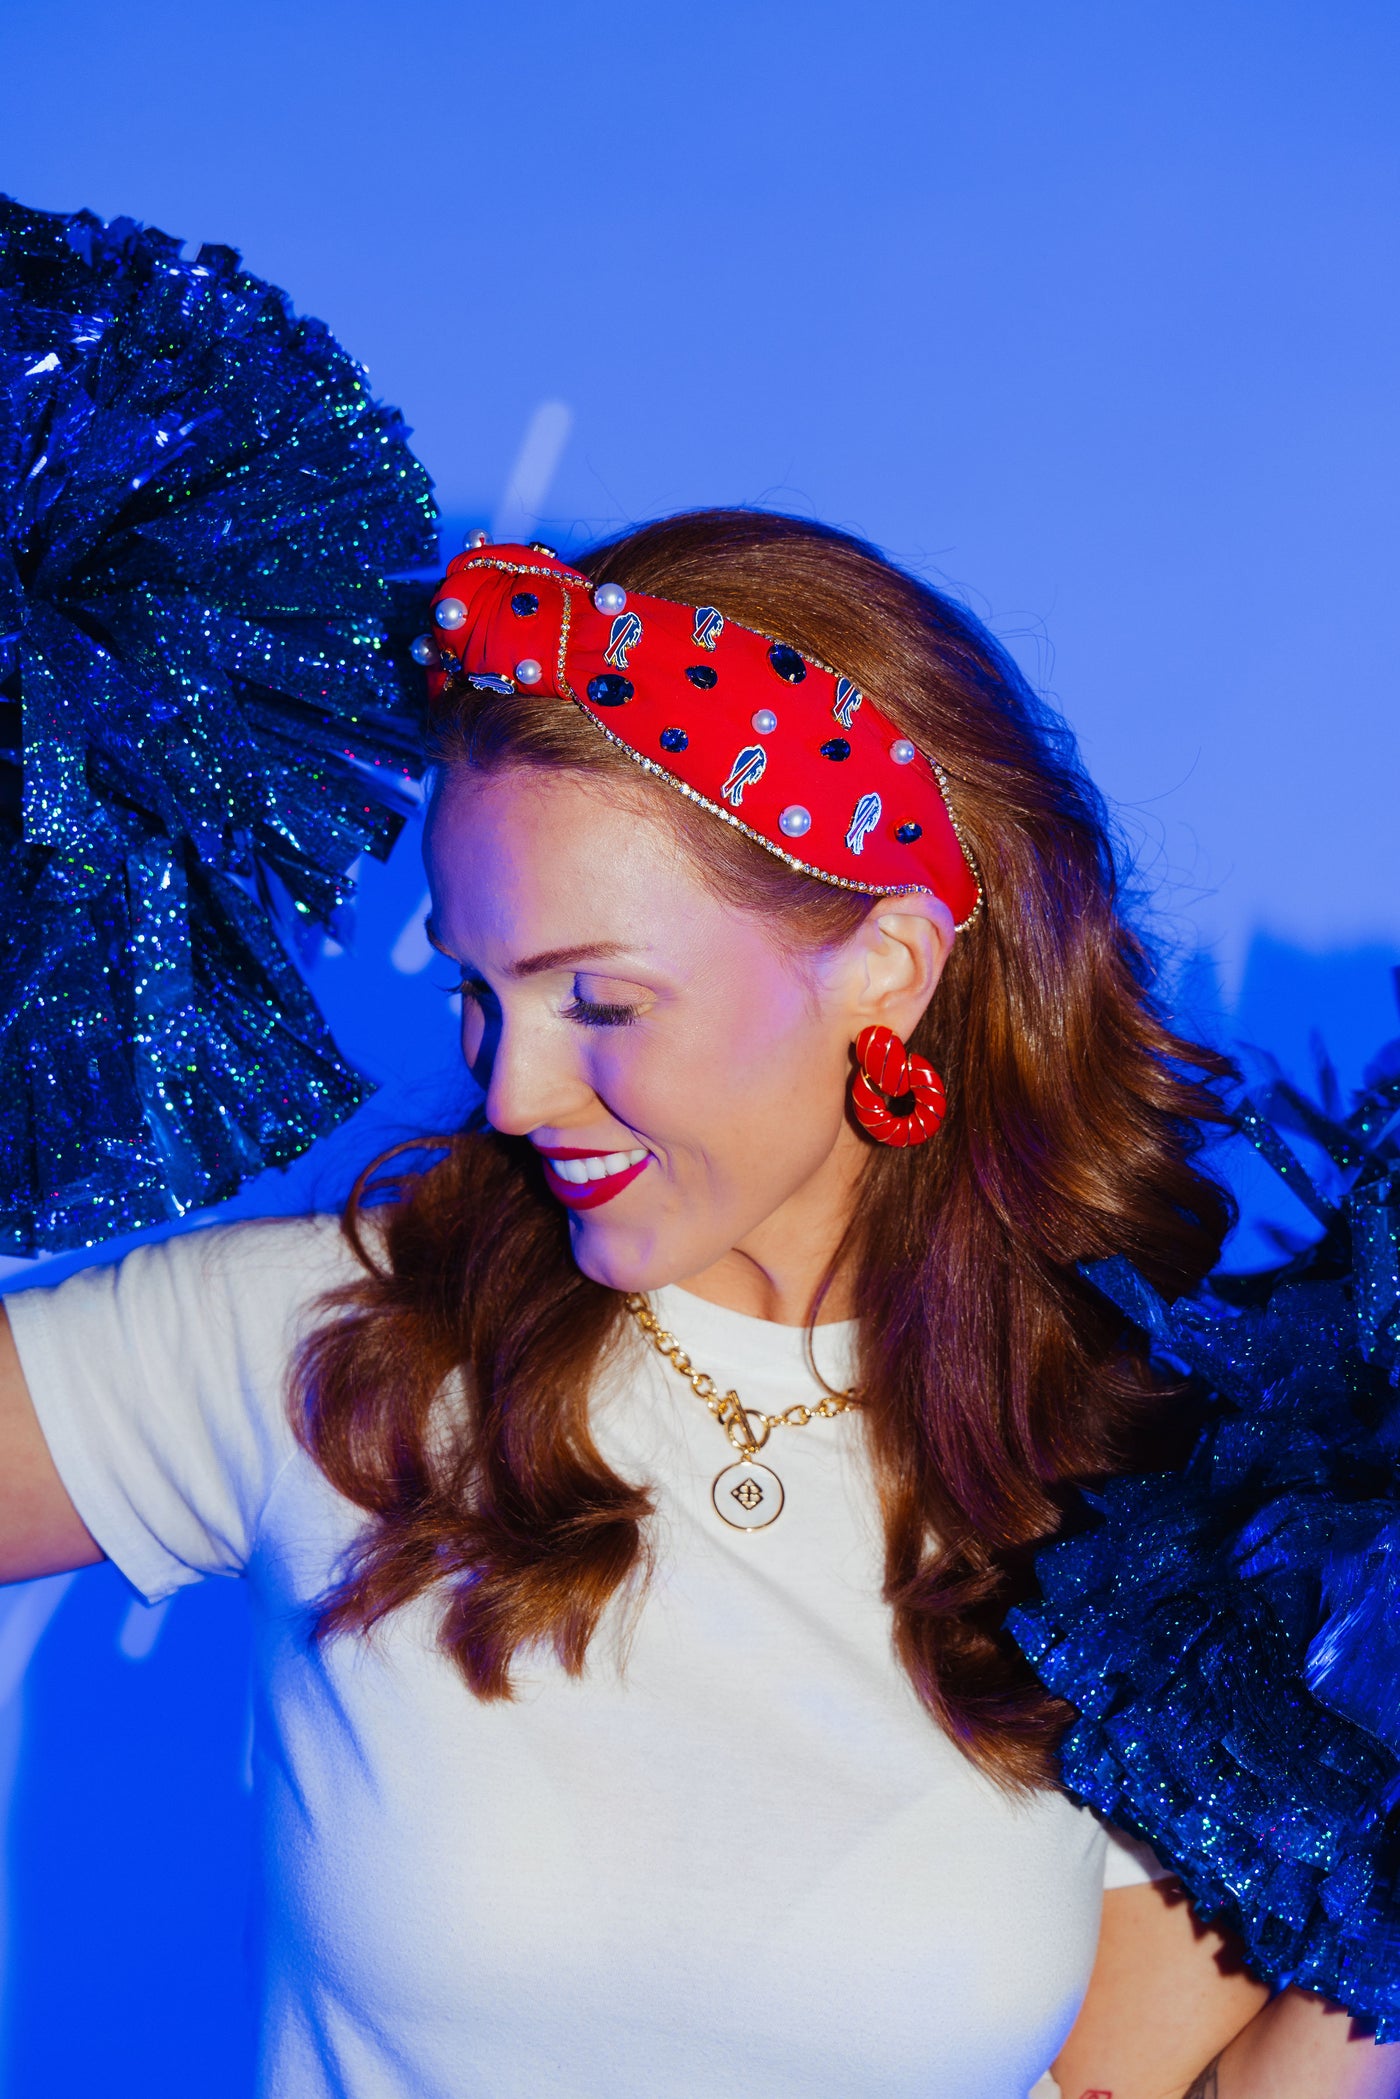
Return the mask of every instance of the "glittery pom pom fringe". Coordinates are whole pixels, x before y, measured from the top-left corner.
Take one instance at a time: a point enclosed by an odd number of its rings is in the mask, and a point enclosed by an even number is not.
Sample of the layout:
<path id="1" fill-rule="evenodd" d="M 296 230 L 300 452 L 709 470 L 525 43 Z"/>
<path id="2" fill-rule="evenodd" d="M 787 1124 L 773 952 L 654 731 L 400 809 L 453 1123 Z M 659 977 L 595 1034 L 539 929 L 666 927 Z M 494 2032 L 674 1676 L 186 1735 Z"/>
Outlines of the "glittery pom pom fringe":
<path id="1" fill-rule="evenodd" d="M 185 262 L 178 241 L 130 222 L 33 212 L 0 198 L 0 1229 L 0 1250 L 24 1252 L 87 1244 L 222 1198 L 260 1167 L 289 1160 L 348 1113 L 371 1089 L 339 1056 L 279 934 L 344 928 L 356 856 L 388 853 L 422 767 L 417 674 L 396 642 L 394 573 L 434 561 L 436 528 L 430 487 L 396 414 L 371 400 L 363 375 L 318 322 L 294 317 L 281 293 L 243 272 L 232 250 L 207 247 Z"/>
<path id="2" fill-rule="evenodd" d="M 1378 2039 L 1400 2041 L 1400 1148 L 1400 1043 L 1392 1043 L 1371 1067 L 1349 1116 L 1277 1083 L 1263 1108 L 1245 1103 L 1238 1123 L 1326 1227 L 1320 1243 L 1271 1273 L 1227 1279 L 1169 1307 L 1126 1262 L 1099 1263 L 1089 1276 L 1168 1361 L 1194 1375 L 1205 1425 L 1183 1470 L 1116 1479 L 1086 1499 L 1082 1520 L 1038 1558 L 1041 1600 L 1013 1614 L 1011 1629 L 1043 1680 L 1079 1711 L 1061 1751 L 1066 1782 L 1077 1795 L 1149 1842 L 1180 1876 L 1200 1913 L 1238 1932 L 1259 1975 L 1328 1995 L 1373 2024 Z M 1320 1190 L 1275 1125 L 1304 1132 L 1330 1163 L 1327 1191 Z"/>

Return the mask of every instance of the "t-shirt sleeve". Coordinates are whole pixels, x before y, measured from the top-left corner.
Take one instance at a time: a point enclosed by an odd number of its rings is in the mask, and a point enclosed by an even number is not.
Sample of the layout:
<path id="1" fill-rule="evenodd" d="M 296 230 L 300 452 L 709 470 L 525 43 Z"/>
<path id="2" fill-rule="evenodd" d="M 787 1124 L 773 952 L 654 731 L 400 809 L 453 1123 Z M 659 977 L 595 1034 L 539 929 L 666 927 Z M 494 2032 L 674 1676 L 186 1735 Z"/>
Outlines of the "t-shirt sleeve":
<path id="1" fill-rule="evenodd" d="M 267 1221 L 209 1228 L 136 1250 L 119 1263 L 86 1269 L 55 1286 L 11 1290 L 5 1301 L 22 1367 L 49 1449 L 73 1504 L 101 1548 L 149 1602 L 209 1573 L 238 1574 L 246 1567 L 272 1486 L 296 1449 L 288 1408 L 288 1373 L 323 1291 L 351 1278 L 356 1267 L 333 1219 Z"/>
<path id="2" fill-rule="evenodd" d="M 1171 1869 L 1164 1864 L 1150 1847 L 1111 1825 L 1105 1825 L 1107 1838 L 1105 1854 L 1103 1887 L 1105 1891 L 1145 1884 L 1172 1878 Z"/>

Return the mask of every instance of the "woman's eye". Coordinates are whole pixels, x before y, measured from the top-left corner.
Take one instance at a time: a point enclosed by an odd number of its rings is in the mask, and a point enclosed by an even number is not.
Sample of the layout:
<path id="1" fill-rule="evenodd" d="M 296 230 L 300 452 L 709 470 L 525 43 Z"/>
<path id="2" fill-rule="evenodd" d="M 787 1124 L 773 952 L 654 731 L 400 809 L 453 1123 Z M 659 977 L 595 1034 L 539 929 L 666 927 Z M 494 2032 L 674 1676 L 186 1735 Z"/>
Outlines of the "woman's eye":
<path id="1" fill-rule="evenodd" d="M 576 1024 L 593 1027 L 615 1027 L 628 1025 L 641 1017 L 646 1002 L 606 996 L 611 986 L 604 984 L 589 984 L 586 989 L 582 980 L 575 980 L 572 995 L 561 1009 L 562 1017 Z M 456 983 L 447 988 L 447 996 L 457 996 L 488 1012 L 497 1005 L 496 995 L 486 981 L 474 973 L 465 972 Z"/>
<path id="2" fill-rule="evenodd" d="M 489 999 L 491 995 L 489 986 L 480 978 L 467 974 L 456 983 L 447 988 L 447 996 L 460 996 L 465 999 L 469 998 L 479 1003 Z"/>
<path id="3" fill-rule="evenodd" d="M 563 1017 L 582 1025 L 594 1027 L 613 1027 L 629 1025 L 639 1018 L 639 1010 L 634 1006 L 590 1001 L 576 995 L 563 1009 Z"/>
<path id="4" fill-rule="evenodd" d="M 581 1025 L 593 1027 L 616 1027 L 628 1025 L 642 1018 L 652 1001 L 645 988 L 625 979 L 611 978 L 602 973 L 579 971 L 572 981 L 572 999 L 563 1007 L 563 1017 Z"/>

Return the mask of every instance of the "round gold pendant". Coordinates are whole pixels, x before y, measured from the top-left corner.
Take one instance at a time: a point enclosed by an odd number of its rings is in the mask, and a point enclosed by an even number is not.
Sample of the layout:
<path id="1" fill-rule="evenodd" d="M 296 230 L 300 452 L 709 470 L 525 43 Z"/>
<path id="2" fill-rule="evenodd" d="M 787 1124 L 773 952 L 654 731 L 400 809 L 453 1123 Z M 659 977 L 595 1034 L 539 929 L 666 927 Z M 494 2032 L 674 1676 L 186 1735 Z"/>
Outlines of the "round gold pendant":
<path id="1" fill-rule="evenodd" d="M 784 1505 L 784 1490 L 779 1478 L 768 1466 L 744 1459 L 723 1469 L 713 1481 L 712 1498 L 716 1513 L 730 1526 L 744 1530 L 754 1530 L 765 1527 L 777 1519 Z"/>

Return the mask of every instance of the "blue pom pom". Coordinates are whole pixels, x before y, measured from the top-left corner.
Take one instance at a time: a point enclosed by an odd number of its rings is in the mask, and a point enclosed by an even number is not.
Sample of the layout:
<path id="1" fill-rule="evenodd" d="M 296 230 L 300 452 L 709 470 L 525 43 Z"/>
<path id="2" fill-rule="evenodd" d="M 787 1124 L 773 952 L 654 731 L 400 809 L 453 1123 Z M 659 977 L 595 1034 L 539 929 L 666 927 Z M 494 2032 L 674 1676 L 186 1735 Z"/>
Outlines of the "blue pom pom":
<path id="1" fill-rule="evenodd" d="M 1400 1311 L 1400 1162 L 1392 1130 L 1400 1103 L 1400 1057 L 1382 1052 L 1348 1115 L 1278 1082 L 1262 1105 L 1244 1102 L 1235 1121 L 1327 1228 L 1320 1242 L 1277 1272 L 1227 1279 L 1169 1306 L 1124 1260 L 1097 1263 L 1087 1274 L 1166 1360 L 1194 1374 L 1204 1419 L 1193 1455 L 1182 1469 L 1114 1479 L 1084 1498 L 1081 1518 L 1037 1560 L 1040 1599 L 1011 1614 L 1010 1629 L 1045 1683 L 1078 1709 L 1061 1751 L 1069 1789 L 1150 1843 L 1180 1876 L 1199 1911 L 1234 1930 L 1260 1976 L 1326 1994 L 1373 2024 L 1378 2039 L 1400 2040 Z M 1335 1168 L 1329 1196 L 1315 1187 L 1278 1127 L 1303 1129 Z"/>
<path id="2" fill-rule="evenodd" d="M 421 699 L 405 646 L 423 614 L 388 577 L 436 558 L 431 488 L 396 413 L 373 402 L 362 374 L 318 321 L 296 318 L 281 293 L 243 272 L 232 250 L 205 247 L 191 263 L 168 235 L 127 222 L 34 212 L 0 198 L 0 1120 L 0 1247 L 23 1252 L 86 1244 L 225 1197 L 250 1173 L 295 1156 L 371 1090 L 340 1058 L 274 924 L 294 935 L 342 925 L 358 854 L 387 855 L 422 774 Z"/>

